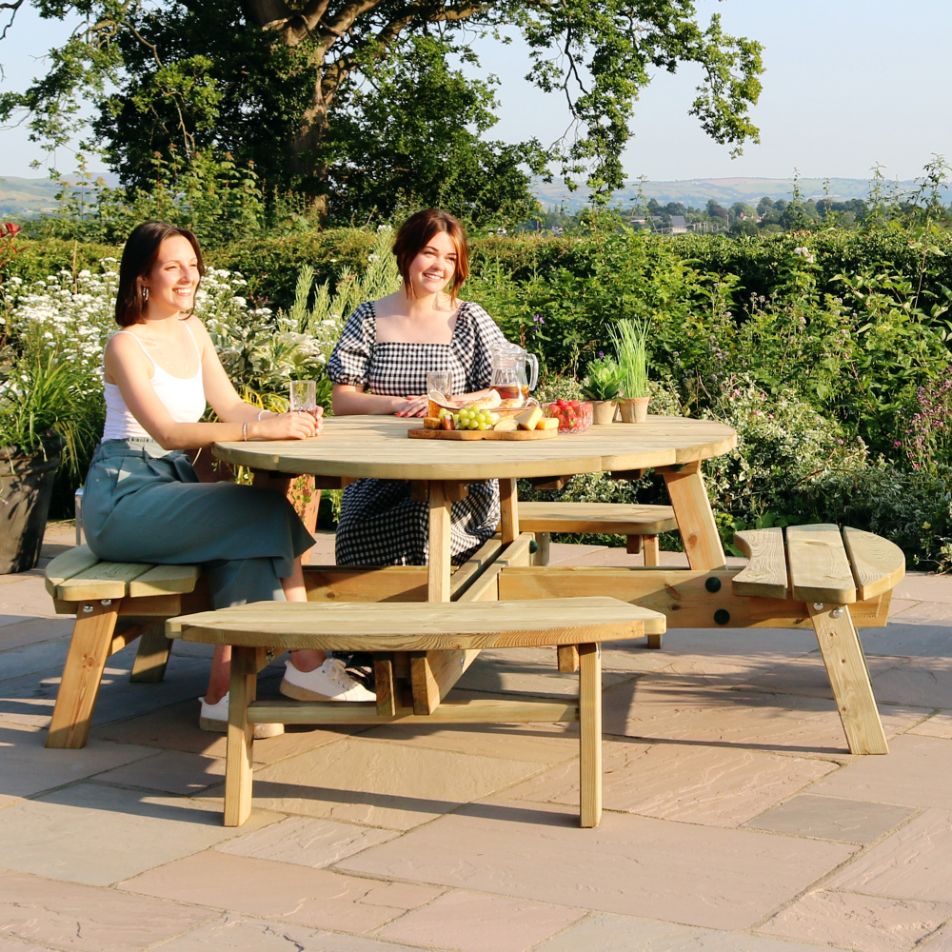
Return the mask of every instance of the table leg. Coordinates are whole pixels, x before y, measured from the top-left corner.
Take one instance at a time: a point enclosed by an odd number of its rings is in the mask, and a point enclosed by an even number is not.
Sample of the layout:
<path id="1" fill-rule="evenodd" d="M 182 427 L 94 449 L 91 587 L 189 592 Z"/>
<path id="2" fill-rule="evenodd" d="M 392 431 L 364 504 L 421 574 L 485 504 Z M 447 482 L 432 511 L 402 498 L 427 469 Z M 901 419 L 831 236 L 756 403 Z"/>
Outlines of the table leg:
<path id="1" fill-rule="evenodd" d="M 705 488 L 699 461 L 660 470 L 665 482 L 691 569 L 704 571 L 726 567 L 725 556 Z"/>
<path id="2" fill-rule="evenodd" d="M 499 482 L 501 513 L 501 536 L 503 544 L 514 541 L 520 533 L 516 482 L 515 478 L 499 478 Z"/>
<path id="3" fill-rule="evenodd" d="M 578 648 L 580 666 L 579 679 L 580 778 L 580 825 L 584 828 L 596 827 L 600 821 L 602 809 L 602 709 L 601 686 L 601 653 L 599 644 L 581 644 Z"/>
<path id="4" fill-rule="evenodd" d="M 255 700 L 259 649 L 252 647 L 236 647 L 232 651 L 226 755 L 226 776 L 224 806 L 224 826 L 240 826 L 250 816 L 252 797 L 252 773 L 253 727 L 247 719 L 247 706 Z"/>
<path id="5" fill-rule="evenodd" d="M 452 498 L 444 483 L 435 481 L 428 484 L 428 502 L 429 518 L 428 541 L 428 601 L 447 602 L 451 597 L 450 581 L 451 553 L 451 542 L 450 533 Z"/>

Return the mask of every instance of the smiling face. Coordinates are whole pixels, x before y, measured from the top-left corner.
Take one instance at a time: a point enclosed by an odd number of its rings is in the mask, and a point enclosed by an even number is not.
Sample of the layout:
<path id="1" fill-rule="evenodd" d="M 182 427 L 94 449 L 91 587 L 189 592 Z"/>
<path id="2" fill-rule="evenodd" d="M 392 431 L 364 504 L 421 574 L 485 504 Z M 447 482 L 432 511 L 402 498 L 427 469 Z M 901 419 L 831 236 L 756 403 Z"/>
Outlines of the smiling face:
<path id="1" fill-rule="evenodd" d="M 459 253 L 455 243 L 447 232 L 438 231 L 432 235 L 410 263 L 407 276 L 408 289 L 413 298 L 436 294 L 444 290 L 455 275 Z"/>
<path id="2" fill-rule="evenodd" d="M 140 279 L 140 286 L 149 292 L 145 318 L 160 318 L 191 311 L 200 278 L 199 260 L 190 241 L 182 235 L 172 235 L 161 242 L 154 264 L 148 273 Z"/>

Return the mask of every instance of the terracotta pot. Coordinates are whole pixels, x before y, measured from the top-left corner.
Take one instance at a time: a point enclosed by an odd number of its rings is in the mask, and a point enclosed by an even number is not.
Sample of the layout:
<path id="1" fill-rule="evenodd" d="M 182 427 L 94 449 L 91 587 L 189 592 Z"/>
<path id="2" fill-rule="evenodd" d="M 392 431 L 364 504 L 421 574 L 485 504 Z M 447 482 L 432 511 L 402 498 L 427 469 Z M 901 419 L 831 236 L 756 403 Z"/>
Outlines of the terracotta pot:
<path id="1" fill-rule="evenodd" d="M 621 418 L 623 423 L 642 423 L 646 421 L 650 397 L 646 397 L 626 398 L 619 401 L 619 405 L 621 410 Z"/>
<path id="2" fill-rule="evenodd" d="M 606 425 L 610 424 L 614 421 L 617 408 L 617 402 L 613 400 L 605 400 L 601 401 L 593 401 L 593 423 L 596 425 Z"/>

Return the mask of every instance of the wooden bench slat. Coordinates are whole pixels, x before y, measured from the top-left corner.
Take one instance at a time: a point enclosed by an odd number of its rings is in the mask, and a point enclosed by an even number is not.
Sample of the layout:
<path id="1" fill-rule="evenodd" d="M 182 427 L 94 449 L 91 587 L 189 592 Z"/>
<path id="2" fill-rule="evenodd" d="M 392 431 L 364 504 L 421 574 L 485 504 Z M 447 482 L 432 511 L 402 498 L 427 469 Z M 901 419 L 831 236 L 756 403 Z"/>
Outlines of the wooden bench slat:
<path id="1" fill-rule="evenodd" d="M 184 594 L 194 590 L 200 576 L 200 567 L 195 565 L 154 565 L 141 575 L 131 580 L 128 585 L 128 597 L 142 597 L 167 594 Z"/>
<path id="2" fill-rule="evenodd" d="M 72 548 L 55 557 L 47 566 L 44 574 L 47 592 L 55 598 L 58 587 L 66 580 L 96 564 L 99 560 L 86 545 Z"/>
<path id="3" fill-rule="evenodd" d="M 857 589 L 858 599 L 863 600 L 875 597 L 893 589 L 903 577 L 905 573 L 905 556 L 901 549 L 893 543 L 875 534 L 845 526 L 843 532 L 843 539 L 852 567 Z"/>
<path id="4" fill-rule="evenodd" d="M 618 503 L 544 502 L 520 502 L 519 511 L 520 530 L 535 532 L 565 532 L 569 533 L 600 532 L 624 535 L 653 535 L 678 529 L 671 506 Z"/>
<path id="5" fill-rule="evenodd" d="M 820 524 L 786 528 L 787 557 L 790 574 L 792 598 L 806 602 L 851 604 L 857 601 L 856 586 L 850 564 L 839 529 L 836 525 Z"/>
<path id="6" fill-rule="evenodd" d="M 128 593 L 129 583 L 143 575 L 155 566 L 150 563 L 131 563 L 98 561 L 92 566 L 62 581 L 55 589 L 55 597 L 62 600 L 73 601 L 80 601 L 110 598 L 124 598 Z"/>
<path id="7" fill-rule="evenodd" d="M 734 535 L 734 544 L 749 560 L 748 565 L 732 579 L 733 594 L 776 598 L 786 598 L 788 590 L 788 577 L 783 532 L 781 528 L 740 531 Z"/>
<path id="8" fill-rule="evenodd" d="M 184 640 L 248 646 L 265 644 L 281 650 L 295 647 L 347 651 L 423 651 L 570 644 L 608 640 L 622 640 L 665 631 L 664 615 L 607 597 L 555 599 L 541 605 L 539 601 L 428 603 L 352 603 L 348 605 L 262 602 L 173 618 L 166 623 L 167 634 Z"/>

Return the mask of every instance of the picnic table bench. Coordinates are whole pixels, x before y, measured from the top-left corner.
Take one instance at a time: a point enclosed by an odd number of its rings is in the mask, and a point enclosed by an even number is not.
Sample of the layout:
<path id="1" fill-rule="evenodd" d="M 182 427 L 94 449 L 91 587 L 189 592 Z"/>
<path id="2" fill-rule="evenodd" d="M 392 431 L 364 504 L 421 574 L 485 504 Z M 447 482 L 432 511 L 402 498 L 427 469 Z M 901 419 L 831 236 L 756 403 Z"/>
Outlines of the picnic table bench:
<path id="1" fill-rule="evenodd" d="M 654 568 L 532 566 L 507 568 L 499 577 L 498 597 L 502 600 L 608 594 L 666 615 L 667 629 L 741 627 L 814 628 L 850 752 L 857 754 L 887 754 L 888 746 L 875 702 L 857 629 L 886 625 L 892 591 L 905 574 L 904 553 L 891 542 L 866 531 L 829 525 L 815 525 L 741 532 L 736 536 L 738 548 L 750 558 L 746 567 L 697 570 Z M 661 634 L 648 635 L 649 644 L 660 644 Z"/>
<path id="2" fill-rule="evenodd" d="M 580 822 L 583 827 L 597 826 L 601 815 L 601 678 L 600 643 L 665 630 L 663 615 L 607 597 L 588 598 L 554 598 L 541 607 L 538 601 L 473 601 L 442 603 L 255 603 L 170 619 L 166 625 L 167 636 L 189 641 L 233 645 L 224 809 L 225 826 L 238 826 L 248 818 L 251 808 L 253 727 L 255 723 L 322 724 L 541 722 L 580 721 Z M 533 699 L 529 700 L 495 699 L 444 700 L 424 715 L 392 676 L 404 659 L 439 654 L 474 653 L 486 648 L 529 648 L 544 646 L 576 649 L 579 657 L 579 691 L 577 703 Z M 377 703 L 256 701 L 256 672 L 267 647 L 370 652 L 377 657 Z"/>
<path id="3" fill-rule="evenodd" d="M 73 630 L 45 746 L 53 748 L 79 748 L 85 746 L 106 660 L 138 638 L 139 645 L 131 676 L 132 681 L 153 682 L 162 680 L 172 644 L 164 637 L 163 622 L 168 618 L 203 606 L 205 600 L 198 565 L 165 565 L 100 561 L 87 546 L 77 546 L 55 557 L 45 569 L 45 584 L 58 613 L 76 615 Z"/>
<path id="4" fill-rule="evenodd" d="M 672 506 L 625 503 L 604 503 L 553 501 L 519 502 L 519 524 L 521 530 L 536 533 L 539 550 L 537 562 L 547 565 L 551 533 L 579 534 L 584 533 L 601 533 L 626 536 L 626 551 L 632 554 L 644 550 L 644 565 L 656 567 L 659 563 L 658 535 L 662 532 L 677 530 L 677 523 Z"/>

